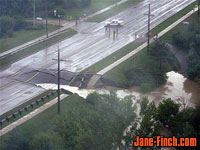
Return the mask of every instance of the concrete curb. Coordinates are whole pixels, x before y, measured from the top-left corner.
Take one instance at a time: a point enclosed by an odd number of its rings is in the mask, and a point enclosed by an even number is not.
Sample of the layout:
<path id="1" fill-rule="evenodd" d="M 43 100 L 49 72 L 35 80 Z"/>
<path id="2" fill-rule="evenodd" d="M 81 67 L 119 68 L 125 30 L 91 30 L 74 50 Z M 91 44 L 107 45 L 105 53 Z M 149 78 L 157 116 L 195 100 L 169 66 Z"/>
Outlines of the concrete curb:
<path id="1" fill-rule="evenodd" d="M 90 80 L 88 84 L 88 88 L 94 88 L 95 84 L 97 83 L 98 79 L 96 79 L 96 77 L 97 75 L 101 76 L 105 75 L 108 72 L 120 64 L 128 59 L 142 50 L 146 47 L 147 47 L 147 43 L 145 43 L 143 44 L 137 48 L 133 50 L 129 53 L 121 58 L 115 62 L 111 64 L 105 68 L 98 72 L 96 73 L 98 74 L 93 76 Z M 188 13 L 172 24 L 159 33 L 158 34 L 158 38 L 161 37 L 175 27 L 189 17 L 197 11 L 197 9 L 193 10 Z M 152 40 L 151 38 L 150 43 L 154 42 L 153 38 Z"/>
<path id="2" fill-rule="evenodd" d="M 14 122 L 4 128 L 0 130 L 0 137 L 9 132 L 18 126 L 22 124 L 27 121 L 36 116 L 40 113 L 46 110 L 57 103 L 57 98 L 54 99 L 47 103 L 43 105 L 37 109 L 21 118 Z M 65 94 L 62 94 L 61 96 L 61 100 L 65 99 L 65 98 L 69 96 Z"/>
<path id="3" fill-rule="evenodd" d="M 63 33 L 64 30 L 71 28 L 76 26 L 74 22 L 67 26 L 61 28 L 50 33 L 49 32 L 49 36 L 47 39 L 46 35 L 40 37 L 26 43 L 11 49 L 6 51 L 2 53 L 0 53 L 0 59 L 2 59 L 8 56 L 18 52 L 24 49 L 34 45 L 35 44 L 37 44 L 46 40 L 48 40 L 48 39 Z M 86 17 L 81 20 L 84 21 L 88 19 L 104 12 L 110 9 L 111 9 L 116 6 L 114 3 L 113 5 L 111 5 L 103 9 L 98 11 L 93 14 L 89 15 Z M 129 0 L 121 0 L 121 1 L 116 4 L 118 5 L 123 3 Z"/>

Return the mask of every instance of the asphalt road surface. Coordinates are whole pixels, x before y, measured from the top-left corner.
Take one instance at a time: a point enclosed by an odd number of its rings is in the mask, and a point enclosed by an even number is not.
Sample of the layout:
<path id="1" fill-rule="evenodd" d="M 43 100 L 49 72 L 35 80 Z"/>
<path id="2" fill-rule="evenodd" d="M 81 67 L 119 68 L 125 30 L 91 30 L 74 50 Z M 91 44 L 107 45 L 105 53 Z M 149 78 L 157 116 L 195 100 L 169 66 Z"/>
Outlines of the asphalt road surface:
<path id="1" fill-rule="evenodd" d="M 62 84 L 66 83 L 70 81 L 74 74 L 81 71 L 116 51 L 127 44 L 135 40 L 135 33 L 141 37 L 145 35 L 147 31 L 147 23 L 148 15 L 144 15 L 148 13 L 148 4 L 151 3 L 151 8 L 153 16 L 151 18 L 151 29 L 157 25 L 196 0 L 144 0 L 144 1 L 126 10 L 105 21 L 108 21 L 117 18 L 121 18 L 124 22 L 124 26 L 119 29 L 119 34 L 117 39 L 113 41 L 112 34 L 109 39 L 108 34 L 105 34 L 104 21 L 100 23 L 83 23 L 77 27 L 78 33 L 72 37 L 39 52 L 23 59 L 5 68 L 0 68 L 0 115 L 39 94 L 46 90 L 36 86 L 35 87 L 34 83 L 56 82 L 57 64 L 56 57 L 57 59 L 57 48 L 59 44 L 61 51 L 61 55 L 62 59 L 61 63 L 62 77 L 63 77 Z"/>

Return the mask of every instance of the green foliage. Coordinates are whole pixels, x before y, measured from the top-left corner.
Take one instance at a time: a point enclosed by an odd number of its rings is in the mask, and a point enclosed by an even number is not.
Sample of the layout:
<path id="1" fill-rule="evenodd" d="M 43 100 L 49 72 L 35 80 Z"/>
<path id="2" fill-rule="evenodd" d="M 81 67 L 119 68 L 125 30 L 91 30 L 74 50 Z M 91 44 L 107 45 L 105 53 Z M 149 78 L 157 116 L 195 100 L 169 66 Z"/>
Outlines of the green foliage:
<path id="1" fill-rule="evenodd" d="M 1 0 L 0 3 L 0 14 L 3 15 L 16 16 L 21 15 L 19 16 L 29 17 L 33 15 L 33 4 L 34 6 L 33 0 L 14 0 L 16 1 L 10 0 Z M 91 5 L 91 0 L 46 0 L 47 2 L 48 13 L 54 17 L 53 10 L 57 9 L 62 10 L 68 9 L 68 10 L 76 8 L 83 8 L 87 7 Z M 45 4 L 44 0 L 36 0 L 36 6 L 38 13 L 43 15 L 44 13 L 44 4 Z"/>
<path id="2" fill-rule="evenodd" d="M 62 114 L 58 116 L 52 113 L 52 109 L 48 110 L 50 114 L 46 113 L 48 114 L 33 118 L 37 120 L 37 117 L 39 122 L 35 123 L 27 122 L 22 126 L 25 126 L 22 132 L 19 133 L 25 140 L 28 145 L 25 150 L 35 150 L 33 149 L 42 150 L 62 149 L 73 150 L 83 150 L 106 149 L 110 150 L 117 147 L 121 146 L 121 142 L 124 137 L 124 130 L 134 121 L 136 117 L 135 110 L 136 110 L 133 104 L 133 97 L 127 97 L 121 100 L 119 99 L 113 90 L 110 95 L 105 95 L 107 94 L 100 95 L 96 93 L 89 95 L 87 99 L 83 99 L 79 98 L 74 99 L 69 102 L 69 100 L 62 100 L 67 104 L 62 109 Z M 12 131 L 8 139 L 11 148 L 14 146 L 11 141 L 13 140 L 13 133 Z M 47 118 L 46 122 L 44 120 Z"/>
<path id="3" fill-rule="evenodd" d="M 29 147 L 28 138 L 27 140 L 21 130 L 17 129 L 16 129 L 10 133 L 9 138 L 7 141 L 7 148 L 5 149 L 10 150 L 25 150 L 29 149 Z"/>
<path id="4" fill-rule="evenodd" d="M 60 116 L 55 115 L 57 106 L 49 109 L 38 116 L 30 120 L 10 133 L 6 142 L 6 149 L 11 150 L 24 150 L 50 150 L 54 149 L 65 150 L 63 149 L 72 150 L 91 150 L 98 149 L 107 150 L 115 149 L 118 147 L 123 147 L 120 142 L 125 139 L 125 148 L 131 148 L 133 142 L 136 138 L 136 136 L 145 137 L 154 137 L 161 134 L 162 124 L 165 125 L 167 120 L 168 128 L 173 134 L 173 136 L 180 137 L 197 137 L 199 140 L 200 134 L 200 119 L 199 121 L 200 112 L 200 108 L 190 108 L 186 107 L 179 111 L 180 106 L 170 99 L 164 100 L 156 107 L 154 103 L 145 98 L 139 101 L 139 105 L 135 104 L 133 106 L 133 97 L 126 97 L 120 100 L 112 90 L 110 95 L 105 95 L 107 94 L 100 95 L 96 93 L 90 94 L 87 99 L 82 99 L 76 96 L 70 97 L 70 99 L 62 101 L 62 112 Z M 136 106 L 139 107 L 139 112 L 136 116 Z M 128 132 L 127 127 L 131 127 Z M 126 135 L 124 137 L 124 132 L 126 130 Z"/>
<path id="5" fill-rule="evenodd" d="M 183 29 L 173 35 L 173 42 L 176 46 L 180 47 L 180 49 L 184 51 L 187 56 L 188 66 L 188 68 L 187 73 L 189 78 L 193 80 L 199 81 L 200 77 L 200 31 L 198 25 L 198 20 L 197 20 L 194 22 L 190 23 L 190 26 L 186 28 L 182 27 Z"/>
<path id="6" fill-rule="evenodd" d="M 151 45 L 150 50 L 150 54 L 158 59 L 160 63 L 160 71 L 162 67 L 162 62 L 167 62 L 168 58 L 170 57 L 168 48 L 164 42 L 157 40 L 156 42 Z"/>
<path id="7" fill-rule="evenodd" d="M 167 128 L 172 134 L 172 136 L 174 136 L 178 138 L 183 137 L 189 137 L 193 138 L 196 137 L 198 141 L 196 142 L 199 143 L 200 139 L 199 140 L 200 134 L 200 119 L 199 121 L 200 113 L 200 108 L 182 107 L 184 108 L 180 109 L 180 105 L 175 103 L 175 102 L 170 99 L 163 100 L 163 101 L 159 103 L 158 107 L 156 107 L 154 103 L 149 101 L 147 98 L 145 98 L 139 101 L 140 109 L 138 116 L 138 120 L 137 118 L 132 124 L 130 131 L 127 132 L 125 139 L 127 147 L 131 147 L 133 142 L 136 141 L 136 136 L 143 137 L 151 137 L 155 138 L 156 136 L 161 135 L 161 131 L 163 128 Z M 183 149 L 179 147 L 178 149 Z"/>
<path id="8" fill-rule="evenodd" d="M 15 15 L 28 16 L 32 11 L 32 0 L 13 0 L 15 1 L 11 0 L 1 0 L 0 3 L 0 14 L 2 15 L 17 16 Z"/>
<path id="9" fill-rule="evenodd" d="M 54 136 L 56 135 L 51 135 L 54 133 L 48 134 L 50 133 L 40 133 L 32 140 L 30 140 L 30 149 L 35 150 L 53 150 L 58 149 L 58 147 L 56 145 L 59 143 L 55 140 L 59 138 Z M 59 145 L 59 147 L 60 149 L 61 145 Z"/>
<path id="10" fill-rule="evenodd" d="M 165 127 L 171 127 L 171 123 L 174 117 L 178 114 L 180 106 L 180 105 L 175 103 L 175 102 L 170 99 L 166 99 L 168 100 L 165 100 L 160 103 L 159 104 L 158 108 L 157 112 L 158 110 L 158 114 L 157 116 L 159 121 L 163 123 L 164 126 L 165 124 Z"/>
<path id="11" fill-rule="evenodd" d="M 136 136 L 143 137 L 154 137 L 160 134 L 161 125 L 159 121 L 158 122 L 156 115 L 157 117 L 157 109 L 154 103 L 149 101 L 148 98 L 143 98 L 143 99 L 139 101 L 140 111 L 139 110 L 138 120 L 132 123 L 132 125 L 130 131 L 128 131 L 126 137 L 125 136 L 126 145 L 129 147 L 131 147 L 133 142 L 136 140 Z"/>
<path id="12" fill-rule="evenodd" d="M 166 82 L 166 76 L 164 71 L 162 71 L 154 69 L 150 70 L 151 69 L 145 69 L 141 67 L 133 67 L 129 70 L 127 70 L 125 75 L 128 81 L 128 87 L 136 86 L 140 86 L 142 92 L 148 92 L 155 88 L 160 86 L 161 85 Z"/>
<path id="13" fill-rule="evenodd" d="M 25 29 L 27 27 L 28 23 L 26 23 L 22 17 L 18 16 L 15 18 L 8 16 L 1 16 L 0 19 L 0 38 L 4 36 L 6 36 L 10 38 L 13 36 L 13 31 L 18 31 L 22 29 Z"/>
<path id="14" fill-rule="evenodd" d="M 13 31 L 15 24 L 15 20 L 12 18 L 8 16 L 1 16 L 0 19 L 0 37 L 2 37 L 3 36 L 9 32 L 9 34 L 10 36 L 12 31 Z"/>

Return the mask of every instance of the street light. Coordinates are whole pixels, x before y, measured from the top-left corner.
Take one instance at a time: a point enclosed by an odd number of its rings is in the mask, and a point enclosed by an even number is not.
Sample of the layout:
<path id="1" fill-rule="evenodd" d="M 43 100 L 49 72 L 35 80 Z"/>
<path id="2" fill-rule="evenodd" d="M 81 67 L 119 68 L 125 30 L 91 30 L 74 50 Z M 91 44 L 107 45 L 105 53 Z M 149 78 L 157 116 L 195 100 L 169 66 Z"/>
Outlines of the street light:
<path id="1" fill-rule="evenodd" d="M 57 15 L 57 10 L 54 10 L 54 12 L 55 18 L 57 16 L 59 20 L 59 28 L 61 26 L 60 23 L 61 25 L 60 21 L 61 15 Z"/>

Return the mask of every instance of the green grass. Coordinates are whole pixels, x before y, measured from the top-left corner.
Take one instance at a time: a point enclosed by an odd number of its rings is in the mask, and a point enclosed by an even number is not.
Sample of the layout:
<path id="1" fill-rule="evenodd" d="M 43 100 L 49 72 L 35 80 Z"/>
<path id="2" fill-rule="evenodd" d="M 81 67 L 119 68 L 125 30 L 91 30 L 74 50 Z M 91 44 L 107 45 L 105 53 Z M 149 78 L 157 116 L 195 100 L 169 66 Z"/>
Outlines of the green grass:
<path id="1" fill-rule="evenodd" d="M 72 19 L 75 19 L 77 15 L 78 16 L 82 16 L 85 12 L 88 15 L 92 14 L 102 9 L 114 4 L 114 0 L 92 0 L 91 6 L 90 7 L 77 9 L 67 10 L 65 14 L 67 16 L 72 16 Z"/>
<path id="2" fill-rule="evenodd" d="M 160 32 L 169 26 L 182 17 L 193 9 L 193 8 L 197 3 L 198 2 L 193 2 L 193 3 L 183 9 L 174 15 L 163 22 L 151 30 L 151 32 L 158 33 Z"/>
<path id="3" fill-rule="evenodd" d="M 100 61 L 96 63 L 87 69 L 83 72 L 90 70 L 95 73 L 96 73 L 102 69 L 106 67 L 114 62 L 130 52 L 134 49 L 138 47 L 140 45 L 135 44 L 131 43 L 133 44 L 129 44 L 121 49 Z M 168 19 L 157 26 L 153 29 L 152 28 L 152 32 L 158 33 L 160 32 L 179 19 L 184 15 L 188 13 L 188 12 L 192 10 L 192 9 L 196 3 L 197 2 L 194 2 L 179 12 Z M 178 28 L 174 29 L 173 29 L 167 33 L 166 33 L 165 37 L 172 32 L 173 34 L 174 30 L 178 30 L 176 29 Z M 90 18 L 95 20 L 97 18 L 98 20 L 98 15 L 92 18 Z M 101 16 L 102 14 L 99 15 L 101 19 Z M 89 19 L 88 21 L 90 21 L 90 19 Z M 128 48 L 129 46 L 130 48 L 130 49 Z M 105 13 L 107 13 L 106 11 Z M 180 28 L 180 25 L 179 26 Z"/>
<path id="4" fill-rule="evenodd" d="M 30 139 L 37 135 L 38 133 L 45 132 L 53 130 L 53 126 L 56 121 L 58 117 L 57 110 L 57 105 L 54 105 L 46 110 L 42 113 L 31 119 L 26 122 L 18 127 L 24 134 L 28 138 Z M 69 113 L 73 111 L 79 110 L 81 112 L 82 109 L 85 109 L 86 106 L 87 108 L 89 104 L 86 103 L 83 98 L 80 97 L 75 95 L 72 95 L 61 101 L 61 115 Z M 7 139 L 9 134 L 6 134 L 2 136 L 0 142 L 0 149 L 4 149 L 6 145 L 6 139 Z"/>
<path id="5" fill-rule="evenodd" d="M 12 38 L 4 38 L 0 39 L 0 53 L 4 52 L 8 50 L 21 45 L 25 43 L 35 39 L 44 35 L 45 35 L 46 31 L 44 27 L 43 29 L 39 30 L 23 30 L 15 32 L 14 33 Z M 58 27 L 53 25 L 48 25 L 49 32 L 51 32 L 57 29 L 58 29 Z"/>
<path id="6" fill-rule="evenodd" d="M 38 105 L 34 105 L 34 107 L 33 108 L 29 107 L 27 112 L 23 111 L 22 115 L 17 114 L 16 118 L 11 118 L 9 122 L 4 122 L 2 127 L 0 127 L 0 129 L 5 127 L 17 120 L 28 114 L 41 106 L 57 97 L 57 93 L 55 93 L 55 91 L 51 90 L 49 90 L 45 92 L 28 101 L 17 107 L 4 114 L 0 116 L 0 119 L 2 119 L 10 115 L 11 115 L 16 112 L 22 109 L 23 108 L 24 108 L 37 100 L 41 100 L 39 99 L 44 98 L 44 102 L 41 101 Z M 53 93 L 54 91 L 54 95 L 51 95 L 52 91 Z M 49 95 L 49 98 L 45 97 L 48 95 Z M 63 93 L 62 91 L 61 95 Z"/>
<path id="7" fill-rule="evenodd" d="M 115 52 L 105 58 L 98 62 L 93 65 L 85 70 L 83 71 L 85 72 L 90 71 L 94 73 L 96 73 L 108 66 L 124 56 L 129 53 L 133 50 L 141 45 L 141 43 L 137 43 L 133 42 L 127 45 Z"/>
<path id="8" fill-rule="evenodd" d="M 56 43 L 72 36 L 77 33 L 76 32 L 76 31 L 71 29 L 67 29 L 67 31 L 66 32 L 54 37 L 53 37 L 38 44 L 36 44 L 30 47 L 24 49 L 12 55 L 7 56 L 7 57 L 2 59 L 0 65 L 1 66 L 3 66 L 11 64 L 16 61 L 21 59 L 27 56 L 37 52 L 52 45 Z"/>
<path id="9" fill-rule="evenodd" d="M 146 48 L 140 52 L 127 60 L 116 67 L 105 75 L 104 74 L 104 78 L 108 79 L 123 86 L 123 87 L 128 88 L 132 86 L 132 82 L 136 83 L 136 82 L 140 81 L 144 84 L 148 84 L 151 88 L 152 86 L 151 90 L 152 90 L 158 87 L 157 83 L 155 83 L 155 79 L 156 80 L 153 75 L 155 73 L 160 72 L 159 67 L 159 60 L 156 58 L 147 54 Z M 172 70 L 172 68 L 175 69 L 173 65 L 169 65 L 165 63 L 162 63 L 162 67 L 161 72 L 164 73 L 168 72 Z M 136 70 L 134 74 L 133 80 L 131 82 L 127 77 L 127 73 L 132 70 L 133 69 L 135 69 Z M 141 89 L 141 84 L 140 87 Z"/>
<path id="10" fill-rule="evenodd" d="M 120 12 L 130 7 L 135 4 L 139 3 L 141 0 L 130 0 L 128 1 L 116 6 L 113 8 L 100 14 L 88 19 L 87 21 L 90 22 L 99 22 L 103 21 L 108 18 L 115 15 Z"/>
<path id="11" fill-rule="evenodd" d="M 187 26 L 183 26 L 181 22 L 179 25 L 178 25 L 167 33 L 162 37 L 160 38 L 164 41 L 170 43 L 172 43 L 172 36 L 177 33 L 188 28 Z M 198 17 L 198 13 L 197 12 L 195 13 L 191 16 L 185 20 L 183 21 L 186 21 L 192 24 L 194 24 L 198 26 L 200 26 L 200 17 Z"/>

